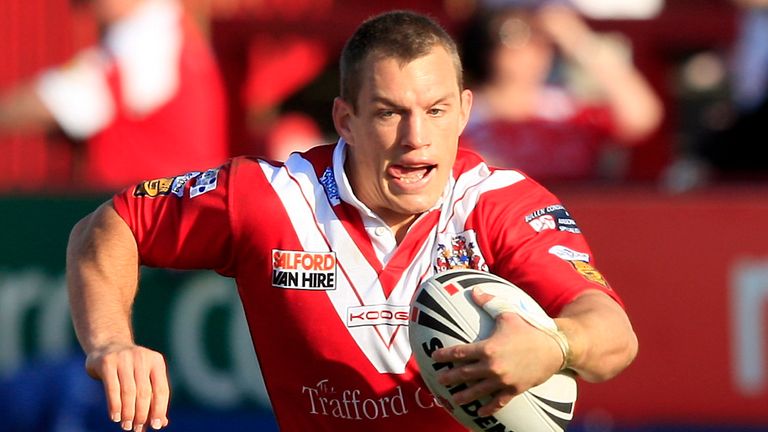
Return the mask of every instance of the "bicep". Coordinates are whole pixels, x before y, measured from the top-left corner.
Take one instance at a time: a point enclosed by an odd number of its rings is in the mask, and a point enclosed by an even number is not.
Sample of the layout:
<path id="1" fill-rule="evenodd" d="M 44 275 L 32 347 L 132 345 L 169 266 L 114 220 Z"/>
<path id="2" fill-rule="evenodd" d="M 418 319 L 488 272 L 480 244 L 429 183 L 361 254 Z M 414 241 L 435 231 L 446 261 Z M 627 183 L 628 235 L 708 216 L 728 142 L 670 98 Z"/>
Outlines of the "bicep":
<path id="1" fill-rule="evenodd" d="M 70 235 L 68 247 L 68 259 L 85 259 L 103 253 L 114 255 L 119 252 L 125 254 L 136 256 L 136 243 L 129 227 L 116 211 L 111 201 L 104 203 L 91 213 L 79 221 L 73 228 Z"/>
<path id="2" fill-rule="evenodd" d="M 224 169 L 206 171 L 216 176 L 197 173 L 196 177 L 189 174 L 144 182 L 115 196 L 113 202 L 119 216 L 129 227 L 137 243 L 141 264 L 156 267 L 183 269 L 214 269 L 220 271 L 230 265 L 232 237 L 227 189 L 225 185 L 227 175 Z"/>

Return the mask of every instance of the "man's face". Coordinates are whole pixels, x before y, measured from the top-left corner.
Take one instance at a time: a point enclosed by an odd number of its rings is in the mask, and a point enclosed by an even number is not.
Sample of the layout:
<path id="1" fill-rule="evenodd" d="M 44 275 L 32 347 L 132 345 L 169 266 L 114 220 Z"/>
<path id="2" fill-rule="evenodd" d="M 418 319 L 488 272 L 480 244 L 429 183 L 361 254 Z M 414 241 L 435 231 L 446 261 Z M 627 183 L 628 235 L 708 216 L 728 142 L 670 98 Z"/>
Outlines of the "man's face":
<path id="1" fill-rule="evenodd" d="M 468 90 L 460 91 L 453 59 L 444 48 L 437 46 L 428 54 L 403 65 L 394 58 L 368 58 L 355 112 L 350 104 L 339 98 L 335 99 L 333 116 L 337 130 L 350 146 L 345 168 L 356 197 L 391 225 L 399 223 L 423 212 L 434 206 L 441 195 L 448 180 L 455 160 L 459 136 L 467 123 L 472 96 Z"/>

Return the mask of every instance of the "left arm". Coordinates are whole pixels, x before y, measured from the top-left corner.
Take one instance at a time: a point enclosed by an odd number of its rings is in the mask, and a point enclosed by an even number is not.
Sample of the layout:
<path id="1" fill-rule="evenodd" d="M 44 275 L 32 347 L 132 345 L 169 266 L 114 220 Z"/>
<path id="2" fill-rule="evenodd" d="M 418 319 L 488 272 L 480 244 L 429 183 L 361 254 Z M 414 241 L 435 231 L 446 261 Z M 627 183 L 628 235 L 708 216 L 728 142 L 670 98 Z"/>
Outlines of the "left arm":
<path id="1" fill-rule="evenodd" d="M 563 354 L 558 344 L 548 335 L 530 325 L 513 312 L 503 312 L 497 316 L 496 330 L 489 338 L 480 342 L 440 349 L 433 354 L 433 360 L 441 362 L 464 362 L 464 364 L 445 371 L 438 379 L 441 384 L 451 386 L 464 382 L 471 383 L 466 390 L 454 394 L 455 403 L 462 404 L 490 395 L 494 397 L 478 411 L 479 415 L 486 416 L 491 415 L 503 407 L 515 396 L 549 379 L 563 364 Z M 561 313 L 555 321 L 568 340 L 570 348 L 567 366 L 589 381 L 603 381 L 615 376 L 631 363 L 637 352 L 637 340 L 628 318 L 621 306 L 607 295 L 597 290 L 588 290 L 563 308 Z M 488 295 L 475 292 L 472 296 L 481 307 L 492 298 Z"/>
<path id="2" fill-rule="evenodd" d="M 590 382 L 598 382 L 607 380 L 617 375 L 633 361 L 638 352 L 638 342 L 628 317 L 619 304 L 602 292 L 594 290 L 585 292 L 564 307 L 559 317 L 555 319 L 559 329 L 565 334 L 570 346 L 570 357 L 568 367 L 577 372 L 579 376 Z"/>

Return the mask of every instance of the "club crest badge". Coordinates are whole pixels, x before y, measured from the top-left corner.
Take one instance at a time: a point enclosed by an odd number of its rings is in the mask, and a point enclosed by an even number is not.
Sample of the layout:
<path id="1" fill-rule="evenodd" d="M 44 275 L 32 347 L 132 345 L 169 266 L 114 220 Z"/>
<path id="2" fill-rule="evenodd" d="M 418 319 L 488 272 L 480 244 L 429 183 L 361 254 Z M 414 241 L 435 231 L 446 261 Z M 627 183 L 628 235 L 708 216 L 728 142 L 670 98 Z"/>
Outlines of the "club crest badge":
<path id="1" fill-rule="evenodd" d="M 436 243 L 436 256 L 434 262 L 435 272 L 442 272 L 451 269 L 471 269 L 483 271 L 488 271 L 487 265 L 478 248 L 474 230 L 469 230 L 458 234 L 445 236 Z"/>

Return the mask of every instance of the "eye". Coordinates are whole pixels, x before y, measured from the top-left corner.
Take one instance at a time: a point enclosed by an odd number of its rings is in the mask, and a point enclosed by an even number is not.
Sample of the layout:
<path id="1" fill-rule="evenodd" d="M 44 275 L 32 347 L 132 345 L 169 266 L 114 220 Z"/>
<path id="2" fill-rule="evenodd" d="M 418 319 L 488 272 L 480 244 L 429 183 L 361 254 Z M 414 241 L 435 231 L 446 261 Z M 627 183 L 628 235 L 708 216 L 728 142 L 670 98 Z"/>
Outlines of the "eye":
<path id="1" fill-rule="evenodd" d="M 395 116 L 395 111 L 391 110 L 379 110 L 377 114 L 378 117 L 384 119 L 389 119 Z"/>
<path id="2" fill-rule="evenodd" d="M 435 117 L 441 116 L 445 111 L 445 110 L 438 108 L 432 108 L 427 111 L 428 115 Z"/>

